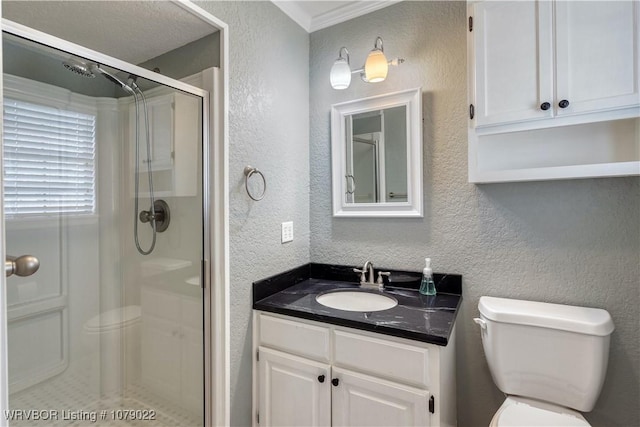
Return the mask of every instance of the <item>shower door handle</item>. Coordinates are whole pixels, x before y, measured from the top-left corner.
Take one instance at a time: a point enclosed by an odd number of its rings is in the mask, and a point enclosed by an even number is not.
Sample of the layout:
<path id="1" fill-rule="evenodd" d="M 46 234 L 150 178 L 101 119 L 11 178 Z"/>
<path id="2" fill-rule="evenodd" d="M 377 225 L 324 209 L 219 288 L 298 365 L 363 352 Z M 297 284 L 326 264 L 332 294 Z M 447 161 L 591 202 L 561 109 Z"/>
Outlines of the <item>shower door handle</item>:
<path id="1" fill-rule="evenodd" d="M 33 275 L 39 268 L 40 264 L 39 260 L 35 256 L 29 255 L 23 255 L 19 257 L 7 256 L 5 263 L 5 268 L 6 278 L 15 274 L 15 275 L 23 277 Z"/>

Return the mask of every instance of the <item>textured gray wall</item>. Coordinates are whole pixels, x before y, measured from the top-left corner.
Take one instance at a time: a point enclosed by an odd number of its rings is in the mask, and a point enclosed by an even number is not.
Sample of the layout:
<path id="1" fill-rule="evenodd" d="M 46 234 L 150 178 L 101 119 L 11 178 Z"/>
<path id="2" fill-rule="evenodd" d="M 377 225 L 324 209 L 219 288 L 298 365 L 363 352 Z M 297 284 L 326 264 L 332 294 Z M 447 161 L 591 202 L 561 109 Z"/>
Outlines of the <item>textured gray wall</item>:
<path id="1" fill-rule="evenodd" d="M 482 351 L 478 329 L 472 322 L 480 295 L 491 295 L 607 308 L 617 327 L 612 337 L 608 375 L 598 404 L 586 418 L 595 426 L 640 426 L 639 360 L 640 250 L 640 190 L 638 178 L 612 178 L 533 183 L 498 184 L 478 186 L 467 183 L 466 54 L 466 11 L 464 2 L 404 2 L 311 34 L 310 78 L 311 258 L 314 262 L 360 264 L 369 258 L 375 265 L 421 271 L 424 256 L 432 257 L 435 271 L 463 274 L 464 302 L 457 323 L 458 417 L 460 426 L 486 426 L 504 398 L 492 382 Z M 330 136 L 330 104 L 419 86 L 423 87 L 425 215 L 423 219 L 334 219 L 331 215 Z M 354 79 L 349 90 L 332 91 L 328 73 L 341 45 L 350 49 L 353 68 L 362 64 L 377 35 L 383 36 L 386 55 L 406 57 L 407 63 L 391 69 L 387 81 L 370 85 Z"/>
<path id="2" fill-rule="evenodd" d="M 270 2 L 196 2 L 200 6 L 229 25 L 230 64 L 229 111 L 229 136 L 231 313 L 231 421 L 233 425 L 246 426 L 251 424 L 251 339 L 252 282 L 309 262 L 309 35 Z M 268 183 L 266 197 L 260 202 L 251 201 L 245 192 L 243 169 L 248 164 L 256 167 L 264 173 Z M 294 241 L 283 245 L 280 241 L 280 223 L 289 220 L 294 222 Z"/>

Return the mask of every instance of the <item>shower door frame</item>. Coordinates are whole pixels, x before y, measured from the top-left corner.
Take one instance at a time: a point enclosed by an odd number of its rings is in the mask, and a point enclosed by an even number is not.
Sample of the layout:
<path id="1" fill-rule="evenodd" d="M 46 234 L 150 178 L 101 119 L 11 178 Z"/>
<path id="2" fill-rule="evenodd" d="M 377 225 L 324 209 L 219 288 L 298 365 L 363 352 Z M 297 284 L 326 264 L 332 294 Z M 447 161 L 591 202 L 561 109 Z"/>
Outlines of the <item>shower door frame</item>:
<path id="1" fill-rule="evenodd" d="M 172 0 L 174 4 L 202 20 L 220 32 L 220 72 L 203 73 L 203 88 L 201 89 L 51 35 L 5 19 L 1 23 L 2 31 L 110 66 L 202 98 L 202 190 L 203 250 L 201 270 L 203 294 L 203 316 L 204 374 L 203 383 L 204 425 L 230 425 L 229 406 L 229 323 L 228 200 L 228 90 L 228 25 L 186 0 Z M 0 278 L 0 427 L 9 424 L 3 412 L 8 409 L 7 326 L 5 279 L 4 273 Z M 3 203 L 0 203 L 0 258 L 5 259 L 6 253 Z M 0 196 L 3 196 L 2 152 L 0 148 Z M 0 43 L 0 70 L 3 70 L 2 57 L 2 46 Z M 3 98 L 3 87 L 0 83 L 0 106 Z M 2 129 L 2 115 L 0 115 L 0 129 Z"/>

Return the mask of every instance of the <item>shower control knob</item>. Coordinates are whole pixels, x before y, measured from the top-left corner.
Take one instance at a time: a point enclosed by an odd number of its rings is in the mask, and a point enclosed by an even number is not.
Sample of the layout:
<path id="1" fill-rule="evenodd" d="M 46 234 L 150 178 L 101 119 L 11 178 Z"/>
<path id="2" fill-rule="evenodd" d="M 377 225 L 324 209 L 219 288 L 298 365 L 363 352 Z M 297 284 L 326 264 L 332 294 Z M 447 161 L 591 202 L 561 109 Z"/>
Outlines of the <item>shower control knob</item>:
<path id="1" fill-rule="evenodd" d="M 35 273 L 39 268 L 40 264 L 39 260 L 35 256 L 29 255 L 24 255 L 19 257 L 7 256 L 5 263 L 5 272 L 7 277 L 14 275 L 22 277 L 29 276 Z"/>
<path id="2" fill-rule="evenodd" d="M 163 200 L 156 200 L 153 205 L 153 214 L 151 207 L 148 211 L 143 210 L 139 212 L 138 219 L 143 223 L 150 223 L 153 227 L 155 224 L 156 231 L 160 232 L 164 232 L 168 228 L 170 221 L 170 210 L 168 204 Z"/>

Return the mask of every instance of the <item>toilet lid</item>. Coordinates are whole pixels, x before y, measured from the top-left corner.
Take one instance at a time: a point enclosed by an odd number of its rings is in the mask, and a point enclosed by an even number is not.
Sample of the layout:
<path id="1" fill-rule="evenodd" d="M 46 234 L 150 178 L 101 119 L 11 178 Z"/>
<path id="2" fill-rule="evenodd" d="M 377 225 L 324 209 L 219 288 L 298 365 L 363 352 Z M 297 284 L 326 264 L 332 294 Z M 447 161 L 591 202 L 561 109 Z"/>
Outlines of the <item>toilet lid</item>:
<path id="1" fill-rule="evenodd" d="M 501 407 L 495 415 L 490 425 L 493 427 L 534 427 L 590 427 L 590 424 L 577 412 L 570 409 L 534 400 L 514 397 L 508 397 Z"/>
<path id="2" fill-rule="evenodd" d="M 85 326 L 85 330 L 89 332 L 99 332 L 116 329 L 126 326 L 139 320 L 141 316 L 141 308 L 137 305 L 132 305 L 114 309 L 98 314 L 86 322 Z"/>

